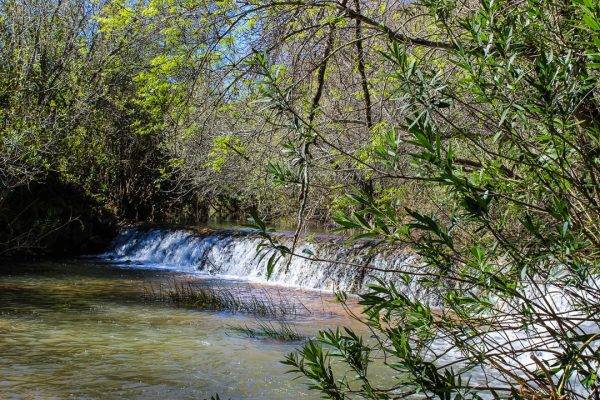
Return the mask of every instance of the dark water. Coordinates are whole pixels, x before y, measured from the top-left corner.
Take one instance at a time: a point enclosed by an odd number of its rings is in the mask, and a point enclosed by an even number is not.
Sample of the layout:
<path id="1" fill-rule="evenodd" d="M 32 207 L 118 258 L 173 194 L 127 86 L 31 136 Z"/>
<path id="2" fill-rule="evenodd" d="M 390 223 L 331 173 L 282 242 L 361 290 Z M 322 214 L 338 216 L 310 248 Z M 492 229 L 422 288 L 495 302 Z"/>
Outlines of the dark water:
<path id="1" fill-rule="evenodd" d="M 222 399 L 305 399 L 319 398 L 316 392 L 307 392 L 305 382 L 285 373 L 287 367 L 278 363 L 286 355 L 301 344 L 245 338 L 231 331 L 231 326 L 256 325 L 256 319 L 248 315 L 192 310 L 146 299 L 144 294 L 147 287 L 191 278 L 166 271 L 123 269 L 105 264 L 76 260 L 75 261 L 0 265 L 0 399 L 204 399 L 218 392 Z M 315 292 L 304 292 L 282 288 L 262 288 L 236 282 L 211 279 L 203 282 L 209 285 L 225 285 L 245 291 L 264 293 L 274 299 L 283 298 L 304 304 L 294 319 L 294 325 L 299 332 L 309 336 L 314 335 L 318 329 L 350 323 L 330 296 Z"/>

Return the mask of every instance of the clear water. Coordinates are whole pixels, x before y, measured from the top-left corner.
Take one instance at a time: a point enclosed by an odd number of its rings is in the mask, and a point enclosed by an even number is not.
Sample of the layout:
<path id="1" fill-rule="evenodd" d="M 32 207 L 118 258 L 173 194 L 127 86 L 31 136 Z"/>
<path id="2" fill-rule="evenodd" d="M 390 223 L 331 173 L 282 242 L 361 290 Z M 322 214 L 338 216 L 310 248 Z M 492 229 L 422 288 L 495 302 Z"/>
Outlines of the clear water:
<path id="1" fill-rule="evenodd" d="M 319 399 L 318 393 L 308 391 L 304 381 L 285 374 L 287 367 L 279 363 L 286 354 L 294 350 L 299 344 L 245 338 L 231 331 L 231 327 L 256 324 L 254 317 L 222 312 L 208 312 L 175 307 L 169 304 L 146 300 L 143 295 L 149 284 L 156 285 L 176 279 L 191 279 L 168 271 L 125 269 L 112 265 L 78 261 L 10 264 L 0 265 L 0 399 L 202 399 L 219 392 L 222 399 Z M 296 329 L 306 335 L 314 335 L 318 329 L 349 323 L 342 311 L 327 294 L 281 288 L 263 289 L 271 292 L 269 296 L 301 301 L 308 308 L 294 319 Z M 205 284 L 239 286 L 247 290 L 257 289 L 238 282 L 209 279 Z"/>

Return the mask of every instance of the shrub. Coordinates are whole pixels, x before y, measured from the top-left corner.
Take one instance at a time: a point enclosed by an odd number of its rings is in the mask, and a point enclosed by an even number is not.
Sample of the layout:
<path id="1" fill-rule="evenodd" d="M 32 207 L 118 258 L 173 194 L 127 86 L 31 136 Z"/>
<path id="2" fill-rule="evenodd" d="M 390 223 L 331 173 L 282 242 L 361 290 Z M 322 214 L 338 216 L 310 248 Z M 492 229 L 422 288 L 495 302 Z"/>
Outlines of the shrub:
<path id="1" fill-rule="evenodd" d="M 403 116 L 387 139 L 370 144 L 370 169 L 374 177 L 385 177 L 398 186 L 416 180 L 442 195 L 434 200 L 437 210 L 431 213 L 402 208 L 371 190 L 349 189 L 347 208 L 334 216 L 337 223 L 350 237 L 377 237 L 392 243 L 409 243 L 424 263 L 422 272 L 405 276 L 439 293 L 440 309 L 404 294 L 390 283 L 380 282 L 361 297 L 364 320 L 375 338 L 368 344 L 350 330 L 324 332 L 284 361 L 328 398 L 400 399 L 420 392 L 428 398 L 590 399 L 598 397 L 600 327 L 599 194 L 600 105 L 599 88 L 600 3 L 591 0 L 514 2 L 502 0 L 460 4 L 450 0 L 422 0 L 413 6 L 428 14 L 437 41 L 405 37 L 382 24 L 376 26 L 390 38 L 388 50 L 381 54 L 392 68 L 394 99 Z M 265 101 L 297 127 L 297 151 L 288 168 L 298 177 L 319 166 L 310 157 L 310 146 L 331 144 L 312 123 L 319 99 L 306 117 L 286 101 L 293 88 L 280 87 L 262 56 Z M 375 353 L 397 377 L 383 385 L 374 385 L 369 368 Z M 280 248 L 270 243 L 283 257 L 294 253 L 294 248 Z M 331 150 L 352 160 L 355 156 L 337 148 Z M 333 361 L 343 363 L 342 373 L 331 368 Z M 322 88 L 327 74 L 319 75 L 318 88 Z M 311 182 L 305 177 L 301 184 L 306 192 Z M 347 18 L 361 19 L 360 15 L 348 11 Z"/>

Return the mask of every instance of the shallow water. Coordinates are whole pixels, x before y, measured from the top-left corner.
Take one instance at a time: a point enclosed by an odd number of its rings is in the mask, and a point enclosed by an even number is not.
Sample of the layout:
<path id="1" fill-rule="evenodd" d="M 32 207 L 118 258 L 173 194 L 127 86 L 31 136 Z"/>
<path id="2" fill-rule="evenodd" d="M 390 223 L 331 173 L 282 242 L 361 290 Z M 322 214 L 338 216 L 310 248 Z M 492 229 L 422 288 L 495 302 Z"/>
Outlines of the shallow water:
<path id="1" fill-rule="evenodd" d="M 76 261 L 0 265 L 0 399 L 116 399 L 205 399 L 218 392 L 222 399 L 319 399 L 318 393 L 307 391 L 305 382 L 285 373 L 287 367 L 278 363 L 286 354 L 294 350 L 299 344 L 245 338 L 231 331 L 231 327 L 256 324 L 255 318 L 247 315 L 193 310 L 145 299 L 144 290 L 149 286 L 190 278 L 167 271 L 138 270 L 94 262 Z M 330 295 L 279 288 L 257 288 L 243 283 L 210 278 L 203 284 L 234 287 L 254 293 L 258 290 L 273 298 L 283 298 L 304 303 L 294 321 L 297 331 L 309 336 L 314 335 L 318 329 L 349 323 Z"/>

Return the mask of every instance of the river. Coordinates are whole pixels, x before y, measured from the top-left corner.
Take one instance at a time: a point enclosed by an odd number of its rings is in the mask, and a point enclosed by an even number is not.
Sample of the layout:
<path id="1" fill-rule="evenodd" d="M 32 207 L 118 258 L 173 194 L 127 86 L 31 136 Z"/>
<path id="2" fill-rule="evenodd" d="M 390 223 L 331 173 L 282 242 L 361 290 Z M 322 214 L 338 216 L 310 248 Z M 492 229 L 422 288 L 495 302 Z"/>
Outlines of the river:
<path id="1" fill-rule="evenodd" d="M 394 283 L 405 294 L 436 306 L 440 296 L 412 279 L 402 280 L 405 271 L 422 272 L 422 266 L 415 254 L 402 247 L 387 251 L 368 241 L 347 245 L 337 237 L 323 236 L 303 241 L 296 250 L 305 257 L 295 257 L 290 264 L 280 259 L 270 280 L 266 276 L 266 259 L 259 253 L 261 238 L 254 233 L 242 230 L 220 230 L 196 231 L 187 229 L 133 228 L 124 230 L 105 253 L 92 257 L 50 262 L 6 262 L 0 265 L 0 399 L 205 399 L 219 393 L 221 399 L 318 399 L 320 394 L 308 390 L 305 379 L 295 379 L 280 362 L 307 339 L 283 342 L 273 339 L 247 337 L 235 329 L 273 322 L 279 318 L 259 317 L 247 312 L 215 311 L 182 307 L 151 295 L 174 285 L 201 286 L 210 290 L 226 290 L 245 300 L 259 299 L 291 310 L 284 317 L 303 338 L 313 337 L 322 329 L 350 326 L 369 341 L 369 334 L 362 325 L 350 318 L 332 296 L 335 289 L 357 293 L 364 292 L 369 283 L 379 279 Z M 526 345 L 532 340 L 527 331 L 516 328 L 486 333 L 485 340 L 510 349 Z M 571 312 L 564 292 L 550 286 L 540 286 L 537 292 L 528 289 L 527 295 L 541 298 L 561 312 Z M 427 357 L 441 353 L 440 363 L 452 363 L 463 356 L 446 337 L 441 336 L 432 341 Z M 463 378 L 476 383 L 494 382 L 494 373 L 478 366 L 465 372 Z M 399 378 L 389 376 L 391 370 L 375 363 L 369 370 L 371 378 L 389 383 Z M 597 332 L 597 319 L 580 322 L 582 333 Z M 555 343 L 545 341 L 546 351 L 537 351 L 536 357 L 550 357 Z M 531 364 L 531 352 L 524 351 L 517 361 Z M 572 385 L 583 394 L 584 388 L 572 378 Z M 291 237 L 283 235 L 276 238 L 289 245 Z M 516 361 L 506 357 L 507 366 Z M 350 308 L 357 307 L 352 296 Z M 365 271 L 365 264 L 376 268 Z"/>
<path id="2" fill-rule="evenodd" d="M 222 399 L 305 399 L 319 398 L 316 392 L 308 392 L 303 380 L 293 380 L 279 361 L 301 343 L 248 338 L 232 331 L 231 326 L 251 326 L 257 322 L 254 316 L 237 313 L 204 311 L 177 307 L 168 303 L 149 300 L 144 296 L 148 286 L 168 283 L 176 280 L 201 280 L 208 286 L 228 286 L 255 293 L 266 293 L 272 298 L 294 299 L 306 305 L 294 317 L 294 328 L 302 334 L 311 337 L 320 328 L 333 327 L 350 323 L 332 297 L 322 292 L 299 290 L 277 286 L 262 286 L 235 280 L 192 276 L 179 272 L 149 268 L 136 268 L 95 261 L 79 259 L 59 262 L 7 263 L 0 267 L 0 399 L 17 399 L 203 399 L 219 392 Z"/>

